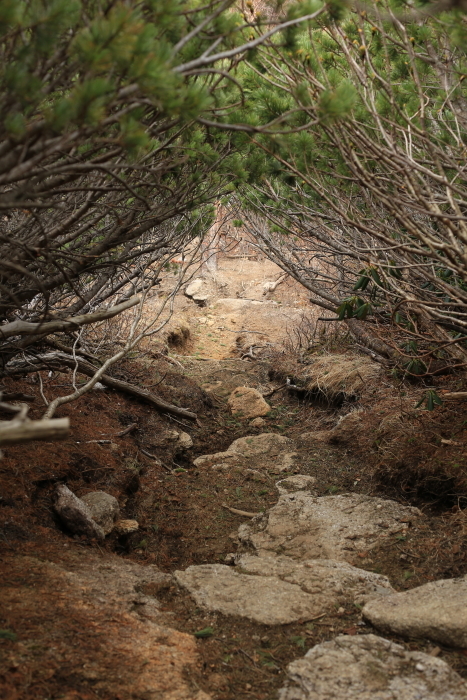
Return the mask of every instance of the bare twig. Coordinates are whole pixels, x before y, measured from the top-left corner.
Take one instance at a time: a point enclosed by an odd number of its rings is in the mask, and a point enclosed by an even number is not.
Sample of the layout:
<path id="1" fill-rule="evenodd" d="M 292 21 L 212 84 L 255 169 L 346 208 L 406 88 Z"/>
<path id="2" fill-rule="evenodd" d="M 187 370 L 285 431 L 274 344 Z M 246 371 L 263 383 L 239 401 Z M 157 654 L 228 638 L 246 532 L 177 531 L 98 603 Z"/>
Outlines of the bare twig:
<path id="1" fill-rule="evenodd" d="M 261 513 L 250 512 L 241 510 L 227 506 L 226 504 L 222 504 L 223 507 L 228 510 L 234 514 L 246 517 L 253 518 L 261 514 Z"/>

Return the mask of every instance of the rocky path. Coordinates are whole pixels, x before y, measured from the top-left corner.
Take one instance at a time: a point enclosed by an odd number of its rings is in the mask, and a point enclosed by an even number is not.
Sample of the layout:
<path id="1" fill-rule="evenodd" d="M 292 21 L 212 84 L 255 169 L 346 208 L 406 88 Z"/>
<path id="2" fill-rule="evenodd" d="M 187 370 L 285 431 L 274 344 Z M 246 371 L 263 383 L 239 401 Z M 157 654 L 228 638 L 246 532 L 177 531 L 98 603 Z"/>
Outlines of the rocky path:
<path id="1" fill-rule="evenodd" d="M 325 700 L 466 700 L 467 683 L 459 673 L 467 645 L 467 576 L 418 578 L 415 564 L 428 555 L 442 521 L 376 490 L 365 469 L 346 449 L 346 442 L 358 428 L 359 412 L 353 411 L 341 420 L 330 412 L 327 418 L 279 391 L 281 382 L 272 380 L 266 362 L 226 358 L 235 351 L 237 331 L 247 345 L 257 339 L 264 345 L 285 335 L 281 314 L 302 313 L 291 295 L 289 309 L 266 297 L 252 267 L 247 299 L 227 297 L 205 310 L 194 305 L 193 296 L 218 294 L 213 281 L 179 301 L 190 321 L 196 357 L 176 354 L 149 381 L 155 385 L 170 378 L 169 389 L 182 406 L 196 400 L 204 412 L 197 424 L 170 423 L 119 398 L 117 412 L 122 424 L 111 433 L 125 432 L 126 452 L 116 440 L 85 439 L 96 449 L 108 450 L 107 462 L 100 465 L 98 453 L 84 464 L 83 479 L 75 481 L 77 494 L 61 484 L 59 455 L 46 471 L 57 520 L 38 521 L 36 539 L 23 543 L 12 519 L 5 529 L 6 554 L 1 558 L 0 653 L 0 696 L 6 700 L 59 700 Z M 112 497 L 103 486 L 93 491 L 88 472 L 115 489 Z M 99 410 L 113 416 L 112 398 L 103 398 Z M 124 471 L 123 488 L 105 475 Z M 52 530 L 62 538 L 42 548 L 39 538 L 50 542 Z M 65 457 L 72 461 L 79 443 L 76 439 Z"/>
<path id="2" fill-rule="evenodd" d="M 177 584 L 187 590 L 199 606 L 211 611 L 242 617 L 270 626 L 318 619 L 329 611 L 361 605 L 363 618 L 382 633 L 396 634 L 408 639 L 423 638 L 452 647 L 467 648 L 467 577 L 433 582 L 406 592 L 396 593 L 387 577 L 354 566 L 359 552 L 377 551 L 391 535 L 407 535 L 407 530 L 423 519 L 422 511 L 389 500 L 357 494 L 317 497 L 313 493 L 313 477 L 299 474 L 277 481 L 276 486 L 281 494 L 276 505 L 240 526 L 238 532 L 239 550 L 228 558 L 228 565 L 212 564 L 190 567 L 174 574 Z M 467 697 L 467 683 L 444 662 L 424 653 L 414 653 L 375 634 L 360 636 L 341 636 L 311 648 L 304 658 L 289 665 L 287 682 L 279 693 L 280 700 L 312 700 L 376 698 L 383 700 L 460 700 Z M 273 432 L 243 438 L 234 442 L 226 452 L 201 457 L 196 461 L 206 469 L 223 470 L 247 463 L 257 471 L 268 469 L 274 473 L 289 469 L 294 455 L 292 441 Z"/>
<path id="3" fill-rule="evenodd" d="M 206 477 L 226 484 L 231 477 L 275 485 L 274 504 L 254 514 L 223 504 L 241 524 L 231 538 L 232 550 L 218 560 L 162 573 L 157 567 L 86 552 L 56 552 L 48 562 L 29 557 L 8 558 L 16 585 L 6 586 L 5 606 L 21 603 L 24 616 L 37 616 L 37 588 L 41 589 L 41 614 L 56 618 L 56 604 L 69 631 L 70 647 L 62 640 L 47 652 L 49 672 L 78 674 L 84 687 L 91 683 L 94 694 L 65 695 L 67 700 L 100 697 L 153 700 L 215 700 L 227 697 L 291 700 L 466 700 L 467 682 L 444 661 L 435 657 L 440 648 L 467 649 L 467 577 L 435 581 L 398 593 L 387 576 L 369 569 L 368 562 L 383 556 L 389 542 L 405 541 L 411 531 L 423 529 L 426 516 L 417 508 L 363 493 L 320 494 L 315 458 L 327 454 L 321 440 L 315 442 L 313 431 L 294 439 L 275 432 L 259 432 L 268 423 L 263 398 L 254 388 L 238 386 L 239 372 L 223 369 L 221 385 L 230 387 L 227 404 L 233 414 L 242 413 L 256 430 L 235 440 L 221 452 L 198 456 L 192 466 Z M 304 656 L 298 652 L 286 668 L 281 686 L 264 694 L 254 682 L 241 683 L 233 695 L 225 692 L 231 655 L 225 655 L 225 673 L 207 673 L 207 687 L 200 687 L 195 679 L 199 648 L 232 620 L 232 629 L 241 630 L 244 619 L 272 668 L 276 658 L 269 642 L 276 630 L 297 628 L 304 631 L 292 637 L 302 649 L 317 624 L 329 624 L 325 640 L 312 645 Z M 60 485 L 55 510 L 69 530 L 103 539 L 113 531 L 130 533 L 139 523 L 121 518 L 116 499 L 104 493 L 89 493 L 82 500 Z M 89 645 L 76 644 L 80 627 L 88 631 L 97 638 L 105 634 L 107 660 L 91 654 Z M 193 636 L 179 620 L 181 607 L 194 603 L 187 618 L 192 629 L 198 619 L 210 622 Z M 185 452 L 194 444 L 187 432 L 173 432 Z M 256 653 L 242 651 L 253 663 L 253 678 L 263 673 Z M 412 639 L 426 640 L 428 653 L 411 650 Z M 18 665 L 29 650 L 20 647 L 7 663 Z M 352 620 L 352 626 L 333 633 L 341 620 Z M 47 631 L 35 643 L 49 645 Z M 216 638 L 225 645 L 226 634 Z"/>

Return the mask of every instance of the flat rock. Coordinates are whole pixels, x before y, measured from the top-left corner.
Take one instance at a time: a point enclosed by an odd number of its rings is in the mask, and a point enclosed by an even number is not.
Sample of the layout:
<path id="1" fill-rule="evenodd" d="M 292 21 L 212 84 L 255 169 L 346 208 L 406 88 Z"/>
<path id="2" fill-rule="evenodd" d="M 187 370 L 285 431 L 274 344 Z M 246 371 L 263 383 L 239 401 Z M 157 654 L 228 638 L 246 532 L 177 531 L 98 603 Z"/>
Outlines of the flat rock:
<path id="1" fill-rule="evenodd" d="M 54 509 L 62 522 L 73 534 L 81 535 L 102 540 L 106 537 L 103 530 L 94 520 L 90 508 L 69 489 L 63 483 L 56 486 L 55 496 Z"/>
<path id="2" fill-rule="evenodd" d="M 174 572 L 177 582 L 188 590 L 197 604 L 207 609 L 229 615 L 241 616 L 260 623 L 270 625 L 284 624 L 315 617 L 345 602 L 363 602 L 373 595 L 392 591 L 387 578 L 373 573 L 357 569 L 345 563 L 328 561 L 310 561 L 298 563 L 286 557 L 273 558 L 260 558 L 249 554 L 234 558 L 236 568 L 219 564 L 192 566 L 183 571 Z"/>
<path id="3" fill-rule="evenodd" d="M 236 440 L 230 445 L 227 451 L 201 456 L 194 461 L 195 466 L 222 470 L 252 468 L 266 470 L 278 474 L 284 471 L 294 470 L 297 453 L 291 451 L 295 445 L 291 439 L 274 433 L 263 433 L 259 435 L 247 436 Z"/>
<path id="4" fill-rule="evenodd" d="M 314 497 L 302 490 L 294 493 L 280 496 L 278 503 L 265 513 L 255 517 L 252 521 L 241 525 L 239 529 L 239 540 L 249 551 L 253 547 L 259 555 L 283 554 L 299 560 L 310 559 L 330 559 L 355 563 L 356 553 L 377 548 L 389 535 L 405 531 L 410 522 L 422 516 L 418 509 L 401 505 L 394 501 L 356 494 L 334 496 Z"/>
<path id="5" fill-rule="evenodd" d="M 95 553 L 89 548 L 68 551 L 62 547 L 53 552 L 48 547 L 46 555 L 55 558 L 55 562 L 46 560 L 42 549 L 40 558 L 11 555 L 3 561 L 2 584 L 2 624 L 18 633 L 18 641 L 2 647 L 2 682 L 10 692 L 11 697 L 31 697 L 30 678 L 46 680 L 47 691 L 33 690 L 33 697 L 87 697 L 120 698 L 124 700 L 208 700 L 209 696 L 195 688 L 190 679 L 197 671 L 199 660 L 194 636 L 170 628 L 171 615 L 161 611 L 156 597 L 160 590 L 170 585 L 171 577 L 151 565 L 142 566 L 105 552 Z"/>
<path id="6" fill-rule="evenodd" d="M 445 645 L 467 649 L 467 576 L 458 578 L 435 581 L 405 592 L 397 593 L 383 599 L 377 598 L 368 603 L 363 610 L 364 617 L 380 630 L 409 637 L 427 638 Z"/>
<path id="7" fill-rule="evenodd" d="M 316 606 L 321 608 L 321 613 L 335 606 L 350 602 L 360 604 L 376 596 L 387 596 L 395 592 L 386 576 L 360 569 L 345 562 L 338 562 L 331 560 L 309 560 L 298 562 L 284 556 L 272 557 L 260 557 L 248 554 L 235 557 L 235 563 L 242 572 L 260 576 L 273 576 L 281 580 L 298 585 L 305 592 L 313 596 Z"/>
<path id="8" fill-rule="evenodd" d="M 237 387 L 231 394 L 227 402 L 233 414 L 237 414 L 246 419 L 260 417 L 266 415 L 271 409 L 270 405 L 266 402 L 260 393 L 256 389 L 248 387 Z"/>
<path id="9" fill-rule="evenodd" d="M 91 513 L 92 518 L 103 530 L 105 535 L 109 534 L 113 528 L 115 520 L 119 518 L 120 511 L 118 501 L 114 496 L 102 491 L 91 492 L 82 497 L 81 501 L 87 505 Z"/>
<path id="10" fill-rule="evenodd" d="M 339 636 L 332 641 L 319 644 L 308 651 L 304 658 L 293 662 L 288 667 L 289 680 L 279 694 L 279 700 L 464 700 L 467 696 L 467 683 L 443 661 L 423 653 L 406 651 L 403 647 L 370 633 L 362 636 Z"/>
<path id="11" fill-rule="evenodd" d="M 275 486 L 279 492 L 280 495 L 296 492 L 301 490 L 306 491 L 311 491 L 316 482 L 315 477 L 304 475 L 293 475 L 276 482 Z"/>

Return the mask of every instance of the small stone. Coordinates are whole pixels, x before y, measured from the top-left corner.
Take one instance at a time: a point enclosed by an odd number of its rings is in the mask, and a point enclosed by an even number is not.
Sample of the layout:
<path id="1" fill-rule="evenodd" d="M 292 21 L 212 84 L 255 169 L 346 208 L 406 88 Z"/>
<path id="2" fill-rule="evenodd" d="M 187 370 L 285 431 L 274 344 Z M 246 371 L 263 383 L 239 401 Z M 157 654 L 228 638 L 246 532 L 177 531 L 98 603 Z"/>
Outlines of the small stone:
<path id="1" fill-rule="evenodd" d="M 88 507 L 95 522 L 102 527 L 105 535 L 109 534 L 113 530 L 114 522 L 118 518 L 120 513 L 117 499 L 104 491 L 91 492 L 80 498 Z"/>
<path id="2" fill-rule="evenodd" d="M 178 436 L 178 446 L 183 449 L 188 449 L 192 447 L 193 447 L 193 441 L 191 437 L 188 433 L 184 432 L 180 432 Z"/>
<path id="3" fill-rule="evenodd" d="M 266 426 L 266 422 L 264 419 L 260 417 L 256 417 L 249 423 L 250 427 L 255 428 L 262 428 L 265 424 Z"/>
<path id="4" fill-rule="evenodd" d="M 135 532 L 139 529 L 139 523 L 135 520 L 118 520 L 114 525 L 114 529 L 118 534 L 122 535 L 126 535 Z"/>

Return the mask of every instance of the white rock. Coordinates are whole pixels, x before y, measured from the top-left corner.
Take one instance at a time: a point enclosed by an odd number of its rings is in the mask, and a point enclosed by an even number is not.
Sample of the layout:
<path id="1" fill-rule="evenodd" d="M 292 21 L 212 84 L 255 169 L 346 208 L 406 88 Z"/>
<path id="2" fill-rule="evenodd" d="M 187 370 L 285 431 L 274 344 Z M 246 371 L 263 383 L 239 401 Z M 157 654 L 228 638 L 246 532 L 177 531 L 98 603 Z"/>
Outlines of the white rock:
<path id="1" fill-rule="evenodd" d="M 91 492 L 80 498 L 88 507 L 91 513 L 93 519 L 103 530 L 105 535 L 109 534 L 112 530 L 114 525 L 114 521 L 119 518 L 120 511 L 118 502 L 116 498 L 107 493 L 102 491 Z"/>
<path id="2" fill-rule="evenodd" d="M 197 294 L 202 288 L 204 284 L 204 280 L 199 278 L 198 278 L 189 283 L 185 291 L 185 295 L 189 297 L 193 297 L 193 295 Z"/>
<path id="3" fill-rule="evenodd" d="M 403 530 L 407 527 L 409 522 L 422 516 L 421 512 L 416 508 L 401 505 L 394 501 L 356 494 L 351 494 L 336 496 L 314 497 L 304 492 L 300 491 L 295 493 L 280 496 L 278 503 L 265 513 L 240 526 L 239 531 L 239 539 L 250 551 L 252 547 L 260 554 L 269 555 L 279 552 L 295 559 L 329 559 L 354 562 L 355 555 L 359 552 L 376 548 L 382 543 L 387 541 L 387 536 Z M 381 509 L 376 509 L 377 504 L 382 505 Z"/>
<path id="4" fill-rule="evenodd" d="M 256 389 L 248 387 L 237 387 L 230 396 L 227 402 L 233 414 L 238 414 L 243 418 L 253 418 L 265 415 L 272 409 L 262 396 Z"/>
<path id="5" fill-rule="evenodd" d="M 435 581 L 405 592 L 397 593 L 383 599 L 376 598 L 366 605 L 363 612 L 365 618 L 371 622 L 374 626 L 383 631 L 410 637 L 427 638 L 445 645 L 467 649 L 467 576 L 459 578 Z"/>
<path id="6" fill-rule="evenodd" d="M 288 667 L 289 680 L 279 694 L 279 700 L 464 700 L 467 696 L 467 683 L 443 661 L 423 653 L 406 651 L 403 647 L 371 634 L 359 636 L 339 636 L 334 640 L 317 645 L 308 651 L 303 659 L 292 662 Z"/>
<path id="7" fill-rule="evenodd" d="M 296 563 L 285 557 L 274 559 L 246 555 L 234 558 L 237 564 L 237 570 L 232 567 L 219 564 L 192 566 L 185 570 L 174 572 L 178 583 L 188 589 L 197 604 L 207 609 L 229 615 L 237 615 L 267 625 L 285 624 L 315 617 L 333 608 L 340 602 L 365 600 L 370 596 L 385 590 L 392 591 L 388 581 L 385 577 L 358 569 L 346 564 L 334 562 L 312 562 Z"/>
<path id="8" fill-rule="evenodd" d="M 298 454 L 290 450 L 294 447 L 293 441 L 281 435 L 273 433 L 263 433 L 259 435 L 247 436 L 236 440 L 230 445 L 227 451 L 210 455 L 203 455 L 193 461 L 196 466 L 206 468 L 213 468 L 222 465 L 226 468 L 252 468 L 266 470 L 276 473 L 295 469 L 295 460 Z"/>

